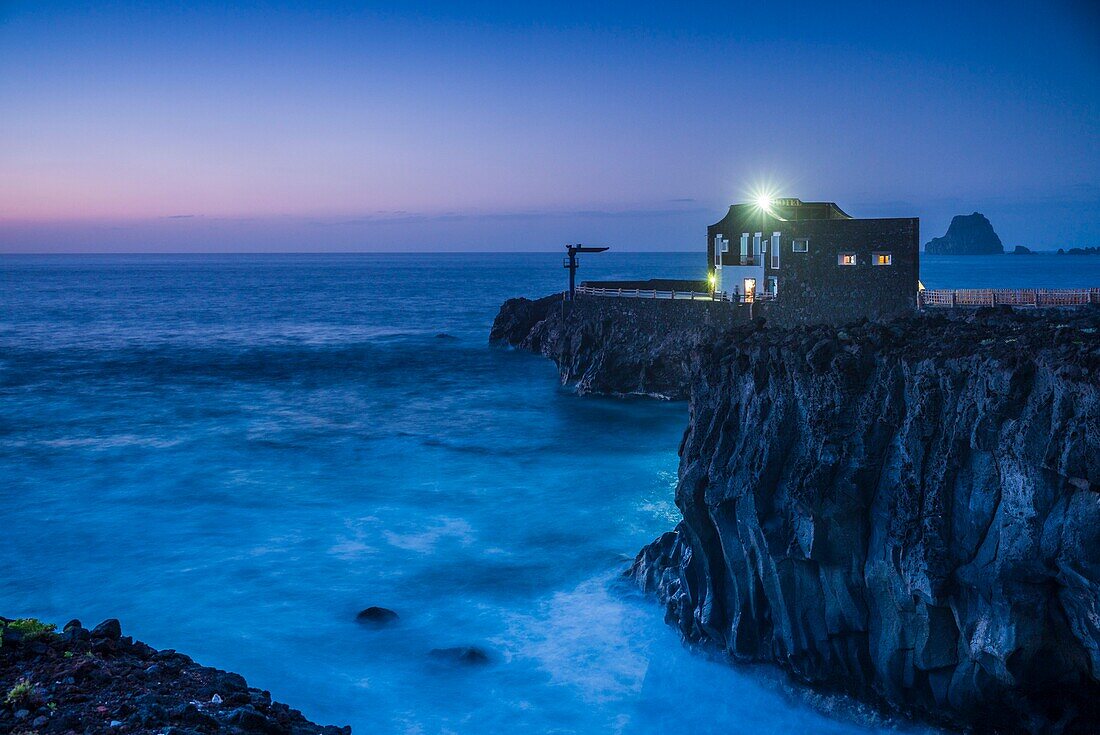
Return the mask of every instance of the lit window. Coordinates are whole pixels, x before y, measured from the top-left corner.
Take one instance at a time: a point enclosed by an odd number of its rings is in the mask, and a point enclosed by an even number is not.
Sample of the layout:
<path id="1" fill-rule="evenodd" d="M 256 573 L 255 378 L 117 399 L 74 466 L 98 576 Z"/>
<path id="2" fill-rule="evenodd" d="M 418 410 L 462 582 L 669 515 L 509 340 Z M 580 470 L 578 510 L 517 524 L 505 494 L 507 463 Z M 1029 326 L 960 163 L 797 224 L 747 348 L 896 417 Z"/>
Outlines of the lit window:
<path id="1" fill-rule="evenodd" d="M 808 252 L 808 239 L 803 238 L 799 239 L 794 239 L 792 242 L 792 251 L 798 253 L 804 253 Z"/>
<path id="2" fill-rule="evenodd" d="M 857 263 L 855 253 L 847 252 L 838 254 L 838 265 L 845 266 L 855 266 Z"/>
<path id="3" fill-rule="evenodd" d="M 873 255 L 873 263 L 877 266 L 888 266 L 892 265 L 892 254 L 888 252 L 875 252 Z"/>

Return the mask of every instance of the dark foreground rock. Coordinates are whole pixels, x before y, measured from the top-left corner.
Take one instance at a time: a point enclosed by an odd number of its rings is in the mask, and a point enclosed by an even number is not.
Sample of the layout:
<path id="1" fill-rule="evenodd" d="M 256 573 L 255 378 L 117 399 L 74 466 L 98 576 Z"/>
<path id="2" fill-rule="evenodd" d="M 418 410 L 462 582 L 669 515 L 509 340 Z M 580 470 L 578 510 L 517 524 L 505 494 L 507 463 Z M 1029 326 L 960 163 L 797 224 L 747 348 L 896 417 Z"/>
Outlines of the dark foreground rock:
<path id="1" fill-rule="evenodd" d="M 1003 254 L 1003 244 L 986 217 L 982 213 L 975 212 L 969 215 L 958 215 L 953 217 L 945 236 L 934 238 L 925 245 L 925 253 L 937 255 L 980 255 Z"/>
<path id="2" fill-rule="evenodd" d="M 158 651 L 123 634 L 117 620 L 108 620 L 89 631 L 73 620 L 59 633 L 35 621 L 0 619 L 0 733 L 162 733 L 170 735 L 262 733 L 292 735 L 347 735 L 351 728 L 315 725 L 287 705 L 272 701 L 269 692 L 249 687 L 241 675 L 198 665 L 188 657 L 171 650 Z"/>
<path id="3" fill-rule="evenodd" d="M 508 345 L 541 354 L 557 362 L 562 384 L 573 384 L 580 394 L 639 395 L 680 400 L 688 397 L 692 374 L 696 371 L 699 348 L 714 343 L 724 332 L 748 319 L 749 310 L 722 302 L 578 296 L 575 302 L 563 305 L 561 293 L 534 300 L 517 298 L 506 301 L 495 319 L 490 335 L 490 343 Z"/>
<path id="4" fill-rule="evenodd" d="M 918 316 L 887 324 L 789 330 L 737 328 L 702 358 L 693 388 L 675 498 L 684 521 L 640 552 L 629 574 L 664 602 L 667 617 L 687 639 L 726 652 L 737 660 L 775 662 L 803 682 L 852 694 L 942 723 L 988 732 L 1100 733 L 1100 310 L 1092 309 L 1031 315 L 990 309 L 966 316 Z"/>

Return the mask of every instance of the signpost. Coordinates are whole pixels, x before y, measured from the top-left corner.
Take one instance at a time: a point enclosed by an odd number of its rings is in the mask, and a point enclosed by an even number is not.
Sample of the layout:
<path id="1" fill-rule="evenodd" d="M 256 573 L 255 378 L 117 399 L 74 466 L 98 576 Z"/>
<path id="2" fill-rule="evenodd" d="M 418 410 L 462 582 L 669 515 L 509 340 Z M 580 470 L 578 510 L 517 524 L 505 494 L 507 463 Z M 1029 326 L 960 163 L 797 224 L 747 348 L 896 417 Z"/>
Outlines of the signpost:
<path id="1" fill-rule="evenodd" d="M 580 244 L 566 244 L 567 258 L 563 260 L 563 267 L 569 270 L 569 289 L 568 300 L 572 301 L 575 297 L 575 277 L 576 271 L 579 266 L 577 260 L 577 253 L 594 253 L 607 251 L 610 247 L 591 247 Z"/>

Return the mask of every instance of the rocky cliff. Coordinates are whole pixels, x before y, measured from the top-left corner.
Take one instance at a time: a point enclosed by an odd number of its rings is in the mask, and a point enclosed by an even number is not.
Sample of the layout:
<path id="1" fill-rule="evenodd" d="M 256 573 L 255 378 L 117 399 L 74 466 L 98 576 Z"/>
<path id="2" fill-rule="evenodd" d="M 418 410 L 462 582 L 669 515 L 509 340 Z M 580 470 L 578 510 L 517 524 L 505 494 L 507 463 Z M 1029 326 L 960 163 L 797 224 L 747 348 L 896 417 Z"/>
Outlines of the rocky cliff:
<path id="1" fill-rule="evenodd" d="M 698 358 L 675 498 L 684 521 L 640 552 L 629 574 L 663 601 L 667 618 L 685 637 L 746 661 L 774 661 L 804 682 L 849 693 L 940 722 L 991 732 L 1100 732 L 1100 338 L 1100 314 L 1094 310 L 1031 316 L 989 309 L 964 317 L 926 316 L 846 328 L 735 329 Z"/>
<path id="2" fill-rule="evenodd" d="M 945 236 L 934 238 L 925 245 L 925 253 L 937 255 L 983 255 L 1003 253 L 1003 244 L 986 217 L 982 213 L 975 212 L 970 215 L 958 215 L 953 217 Z"/>
<path id="3" fill-rule="evenodd" d="M 562 384 L 574 384 L 578 392 L 613 395 L 644 395 L 673 399 L 687 399 L 693 373 L 697 372 L 700 347 L 715 343 L 729 329 L 748 320 L 751 309 L 720 302 L 602 297 L 579 297 L 575 302 L 564 304 L 560 293 L 537 300 L 523 298 L 509 299 L 501 308 L 490 332 L 490 343 L 508 345 L 542 354 L 558 364 Z"/>

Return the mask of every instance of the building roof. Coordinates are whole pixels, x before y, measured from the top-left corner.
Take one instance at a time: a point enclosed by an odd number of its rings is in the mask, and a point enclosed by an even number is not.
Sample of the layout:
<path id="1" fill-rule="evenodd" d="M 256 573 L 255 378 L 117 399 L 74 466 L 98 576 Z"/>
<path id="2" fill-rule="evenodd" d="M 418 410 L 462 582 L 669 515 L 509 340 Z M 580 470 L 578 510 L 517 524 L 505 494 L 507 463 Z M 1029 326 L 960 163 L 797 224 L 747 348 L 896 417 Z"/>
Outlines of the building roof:
<path id="1" fill-rule="evenodd" d="M 853 219 L 845 212 L 835 202 L 804 202 L 797 198 L 779 198 L 774 200 L 766 213 L 773 219 L 780 221 Z M 733 204 L 722 221 L 732 216 L 738 220 L 747 219 L 751 217 L 759 217 L 761 213 L 760 205 L 754 203 Z"/>

